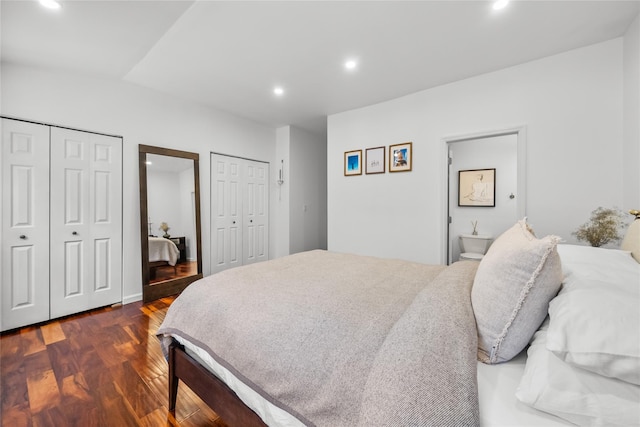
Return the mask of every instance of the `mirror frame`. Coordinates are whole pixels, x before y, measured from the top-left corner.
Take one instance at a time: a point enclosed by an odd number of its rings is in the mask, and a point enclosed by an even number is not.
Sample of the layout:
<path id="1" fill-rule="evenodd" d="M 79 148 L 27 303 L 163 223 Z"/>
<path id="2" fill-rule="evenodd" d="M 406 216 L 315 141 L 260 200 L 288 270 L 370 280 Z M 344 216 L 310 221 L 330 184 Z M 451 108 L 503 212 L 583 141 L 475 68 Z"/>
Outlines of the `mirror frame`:
<path id="1" fill-rule="evenodd" d="M 199 160 L 199 154 L 195 153 L 139 144 L 139 176 L 140 198 L 140 225 L 143 302 L 153 301 L 166 296 L 178 294 L 191 283 L 203 277 L 202 268 L 202 255 L 200 205 Z M 195 225 L 197 260 L 197 274 L 165 281 L 150 285 L 149 245 L 148 240 L 148 226 L 147 163 L 147 154 L 153 154 L 193 160 L 194 168 L 195 214 Z"/>

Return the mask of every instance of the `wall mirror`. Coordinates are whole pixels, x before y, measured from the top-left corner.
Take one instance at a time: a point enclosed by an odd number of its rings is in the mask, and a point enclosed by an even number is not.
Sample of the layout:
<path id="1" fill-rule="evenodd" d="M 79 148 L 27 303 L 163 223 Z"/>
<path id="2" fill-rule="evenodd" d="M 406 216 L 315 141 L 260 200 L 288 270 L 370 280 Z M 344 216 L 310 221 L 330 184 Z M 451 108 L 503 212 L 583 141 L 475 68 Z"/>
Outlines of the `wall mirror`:
<path id="1" fill-rule="evenodd" d="M 140 206 L 143 297 L 144 302 L 152 301 L 162 297 L 179 293 L 189 284 L 202 277 L 199 171 L 199 154 L 145 145 L 139 145 Z"/>

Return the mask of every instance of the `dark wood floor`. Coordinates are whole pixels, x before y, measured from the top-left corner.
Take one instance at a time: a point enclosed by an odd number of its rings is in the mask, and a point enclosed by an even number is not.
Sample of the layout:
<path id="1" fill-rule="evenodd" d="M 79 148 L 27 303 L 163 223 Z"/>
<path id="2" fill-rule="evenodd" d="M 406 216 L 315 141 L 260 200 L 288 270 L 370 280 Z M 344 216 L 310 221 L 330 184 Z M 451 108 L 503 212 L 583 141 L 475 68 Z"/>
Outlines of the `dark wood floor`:
<path id="1" fill-rule="evenodd" d="M 186 262 L 176 264 L 175 268 L 169 265 L 153 267 L 152 273 L 152 277 L 149 282 L 150 284 L 154 284 L 181 277 L 185 277 L 195 275 L 197 274 L 197 261 L 188 261 Z"/>
<path id="2" fill-rule="evenodd" d="M 147 304 L 135 303 L 96 310 L 35 326 L 12 331 L 0 335 L 0 385 L 1 399 L 0 416 L 3 427 L 38 426 L 213 426 L 224 427 L 224 422 L 184 385 L 180 385 L 175 419 L 167 410 L 167 365 L 155 333 L 174 298 L 170 297 Z"/>

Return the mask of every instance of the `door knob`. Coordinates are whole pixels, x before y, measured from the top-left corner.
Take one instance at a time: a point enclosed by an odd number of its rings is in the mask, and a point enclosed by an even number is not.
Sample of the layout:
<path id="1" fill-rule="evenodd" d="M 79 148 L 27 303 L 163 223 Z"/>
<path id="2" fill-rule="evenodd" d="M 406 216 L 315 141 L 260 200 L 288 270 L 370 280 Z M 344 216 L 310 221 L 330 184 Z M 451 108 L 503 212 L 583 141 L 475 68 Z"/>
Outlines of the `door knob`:
<path id="1" fill-rule="evenodd" d="M 78 235 L 78 232 L 77 231 L 73 231 L 72 234 L 73 235 Z"/>
<path id="2" fill-rule="evenodd" d="M 515 197 L 515 196 L 512 192 L 509 196 L 510 199 L 514 199 Z"/>
<path id="3" fill-rule="evenodd" d="M 25 235 L 20 235 L 19 238 L 25 240 L 27 239 L 27 236 Z"/>

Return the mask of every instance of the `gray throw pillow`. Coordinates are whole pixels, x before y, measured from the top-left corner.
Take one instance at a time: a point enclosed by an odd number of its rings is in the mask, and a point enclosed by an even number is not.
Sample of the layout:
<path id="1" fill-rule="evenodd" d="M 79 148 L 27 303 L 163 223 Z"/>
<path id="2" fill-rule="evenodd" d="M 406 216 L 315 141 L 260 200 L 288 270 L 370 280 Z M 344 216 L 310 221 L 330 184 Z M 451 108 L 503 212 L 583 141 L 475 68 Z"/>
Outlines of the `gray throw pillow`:
<path id="1" fill-rule="evenodd" d="M 478 360 L 488 364 L 506 362 L 514 357 L 524 349 L 547 315 L 550 300 L 558 293 L 562 280 L 562 272 L 560 258 L 556 249 L 560 237 L 548 236 L 538 240 L 524 218 L 497 238 L 481 261 L 476 274 L 472 290 L 472 302 L 478 330 Z"/>

